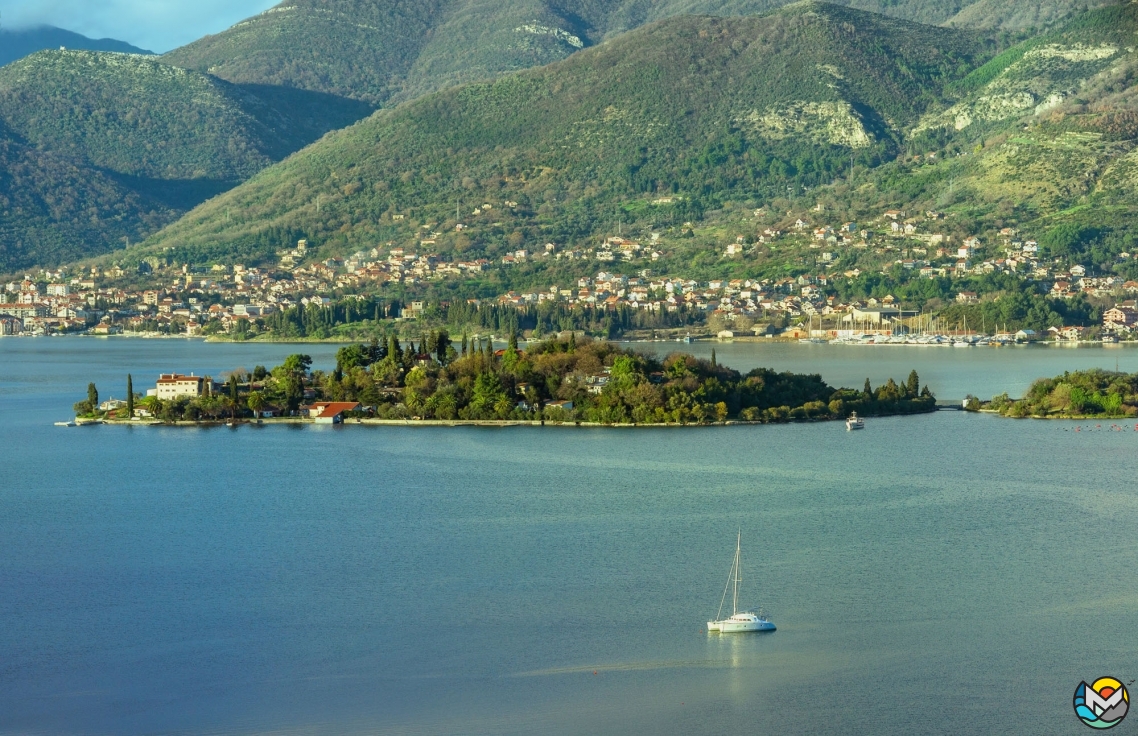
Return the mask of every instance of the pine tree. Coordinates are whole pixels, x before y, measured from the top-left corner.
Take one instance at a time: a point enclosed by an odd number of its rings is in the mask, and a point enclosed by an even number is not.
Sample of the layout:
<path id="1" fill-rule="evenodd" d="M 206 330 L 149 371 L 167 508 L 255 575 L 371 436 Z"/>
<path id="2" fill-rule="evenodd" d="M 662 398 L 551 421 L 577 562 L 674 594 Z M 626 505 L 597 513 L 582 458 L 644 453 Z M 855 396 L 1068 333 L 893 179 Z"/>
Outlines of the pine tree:
<path id="1" fill-rule="evenodd" d="M 918 374 L 916 370 L 913 370 L 909 375 L 906 385 L 906 391 L 909 396 L 914 397 L 918 395 L 920 388 L 920 383 Z"/>
<path id="2" fill-rule="evenodd" d="M 575 331 L 571 331 L 568 344 L 568 351 L 571 353 L 575 352 L 577 346 L 575 334 Z"/>
<path id="3" fill-rule="evenodd" d="M 711 363 L 713 367 L 717 367 L 717 357 L 715 349 L 713 347 L 711 355 Z"/>
<path id="4" fill-rule="evenodd" d="M 127 396 L 126 400 L 127 418 L 133 418 L 134 412 L 134 394 L 131 374 L 128 374 L 127 381 Z"/>
<path id="5" fill-rule="evenodd" d="M 870 382 L 869 378 L 866 378 L 863 390 L 863 394 L 866 399 L 872 398 L 873 392 Z"/>
<path id="6" fill-rule="evenodd" d="M 467 357 L 468 351 L 468 346 L 469 342 L 467 333 L 464 329 L 462 340 L 461 349 L 461 355 L 463 358 Z"/>
<path id="7" fill-rule="evenodd" d="M 517 351 L 518 349 L 518 340 L 517 333 L 516 329 L 512 330 L 511 331 L 508 345 L 510 350 Z"/>
<path id="8" fill-rule="evenodd" d="M 451 351 L 451 340 L 447 331 L 444 329 L 438 332 L 435 336 L 435 356 L 440 365 L 446 365 L 448 360 L 448 355 Z"/>

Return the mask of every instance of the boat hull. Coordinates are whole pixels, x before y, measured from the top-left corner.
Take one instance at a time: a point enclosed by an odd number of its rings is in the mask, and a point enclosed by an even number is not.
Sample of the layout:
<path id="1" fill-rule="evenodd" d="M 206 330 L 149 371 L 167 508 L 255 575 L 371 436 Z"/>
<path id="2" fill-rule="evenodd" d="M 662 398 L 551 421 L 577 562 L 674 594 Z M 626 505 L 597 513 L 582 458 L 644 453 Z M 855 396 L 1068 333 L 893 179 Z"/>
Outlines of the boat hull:
<path id="1" fill-rule="evenodd" d="M 776 630 L 776 626 L 772 622 L 762 619 L 754 621 L 708 621 L 708 632 L 731 633 L 740 633 L 774 631 Z"/>
<path id="2" fill-rule="evenodd" d="M 750 632 L 773 631 L 776 629 L 775 625 L 768 621 L 759 621 L 757 622 L 749 622 L 741 623 L 731 622 L 722 624 L 720 628 L 720 633 L 741 633 Z"/>

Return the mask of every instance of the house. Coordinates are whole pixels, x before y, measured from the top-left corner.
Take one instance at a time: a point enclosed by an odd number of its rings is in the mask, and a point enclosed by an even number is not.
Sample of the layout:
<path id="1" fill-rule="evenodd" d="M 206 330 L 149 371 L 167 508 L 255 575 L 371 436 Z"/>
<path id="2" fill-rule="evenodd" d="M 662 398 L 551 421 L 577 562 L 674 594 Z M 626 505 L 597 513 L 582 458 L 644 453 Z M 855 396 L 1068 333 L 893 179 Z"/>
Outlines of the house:
<path id="1" fill-rule="evenodd" d="M 21 334 L 23 325 L 21 320 L 14 317 L 0 316 L 0 336 L 8 336 Z"/>
<path id="2" fill-rule="evenodd" d="M 554 409 L 559 409 L 565 411 L 571 411 L 574 407 L 573 401 L 558 400 L 560 401 L 553 401 L 545 403 L 545 410 Z"/>
<path id="3" fill-rule="evenodd" d="M 1129 306 L 1119 305 L 1105 312 L 1103 316 L 1103 323 L 1105 328 L 1112 329 L 1130 329 L 1138 320 L 1138 309 Z"/>
<path id="4" fill-rule="evenodd" d="M 1076 342 L 1082 339 L 1086 328 L 1079 326 L 1068 326 L 1066 327 L 1051 327 L 1048 331 L 1053 338 L 1058 341 L 1063 341 Z"/>
<path id="5" fill-rule="evenodd" d="M 318 402 L 308 406 L 308 415 L 318 424 L 341 424 L 343 421 L 343 413 L 356 410 L 360 405 L 358 402 Z"/>
<path id="6" fill-rule="evenodd" d="M 180 398 L 196 398 L 204 394 L 204 377 L 188 376 L 173 373 L 171 374 L 162 374 L 157 382 L 154 395 L 161 400 L 172 400 Z"/>
<path id="7" fill-rule="evenodd" d="M 1029 342 L 1037 339 L 1037 335 L 1034 330 L 1027 329 L 1018 331 L 1015 335 L 1016 342 Z"/>
<path id="8" fill-rule="evenodd" d="M 957 303 L 968 304 L 978 303 L 979 298 L 976 292 L 967 291 L 958 293 L 956 299 Z"/>

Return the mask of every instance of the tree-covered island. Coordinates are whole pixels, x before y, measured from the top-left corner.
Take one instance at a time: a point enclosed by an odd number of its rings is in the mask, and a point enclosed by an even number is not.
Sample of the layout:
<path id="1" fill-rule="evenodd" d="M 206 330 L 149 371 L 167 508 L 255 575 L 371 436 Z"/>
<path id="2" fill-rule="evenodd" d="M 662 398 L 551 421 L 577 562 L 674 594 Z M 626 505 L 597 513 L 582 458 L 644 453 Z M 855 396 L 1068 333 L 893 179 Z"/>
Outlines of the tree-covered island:
<path id="1" fill-rule="evenodd" d="M 186 395 L 164 399 L 153 395 L 138 399 L 133 416 L 172 422 L 237 420 L 246 418 L 306 416 L 307 407 L 318 402 L 359 402 L 348 416 L 381 420 L 501 421 L 545 421 L 615 425 L 638 424 L 708 424 L 732 421 L 771 423 L 804 420 L 844 419 L 854 412 L 870 417 L 935 411 L 936 399 L 913 371 L 905 382 L 890 381 L 874 390 L 867 379 L 862 390 L 830 387 L 817 375 L 800 375 L 759 368 L 744 374 L 710 360 L 676 352 L 660 360 L 602 341 L 595 341 L 572 334 L 519 348 L 514 338 L 505 349 L 495 350 L 489 342 L 464 338 L 458 344 L 440 330 L 404 346 L 397 338 L 341 348 L 334 371 L 311 370 L 311 358 L 293 354 L 279 367 L 228 374 L 226 382 L 180 376 L 196 387 Z M 99 413 L 96 392 L 75 406 L 77 413 L 121 420 L 130 418 L 124 401 Z"/>
<path id="2" fill-rule="evenodd" d="M 1093 369 L 1084 371 L 1068 372 L 1054 378 L 1037 380 L 1022 399 L 1014 400 L 1003 394 L 977 407 L 997 412 L 1002 416 L 1018 418 L 1055 418 L 1064 419 L 1087 418 L 1121 418 L 1138 417 L 1138 375 Z"/>

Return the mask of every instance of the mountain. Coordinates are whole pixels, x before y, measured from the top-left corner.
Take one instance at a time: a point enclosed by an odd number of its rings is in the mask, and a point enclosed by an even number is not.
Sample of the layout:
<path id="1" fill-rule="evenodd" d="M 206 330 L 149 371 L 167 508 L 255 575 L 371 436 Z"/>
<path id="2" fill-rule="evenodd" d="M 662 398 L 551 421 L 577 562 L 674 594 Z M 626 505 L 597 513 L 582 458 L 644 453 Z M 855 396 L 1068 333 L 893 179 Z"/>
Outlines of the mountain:
<path id="1" fill-rule="evenodd" d="M 973 155 L 953 163 L 934 186 L 942 190 L 951 180 L 955 199 L 973 199 L 983 207 L 1018 213 L 1021 219 L 1045 218 L 1049 225 L 1074 218 L 1100 228 L 1118 223 L 1138 205 L 1134 174 L 1138 173 L 1134 144 L 1138 136 L 1138 56 L 1132 41 L 1138 33 L 1138 4 L 1128 3 L 1089 12 L 1058 30 L 1009 49 L 965 77 L 959 85 L 965 96 L 946 110 L 925 116 L 914 130 L 917 138 L 953 138 L 975 149 Z"/>
<path id="2" fill-rule="evenodd" d="M 126 245 L 174 218 L 176 214 L 125 186 L 113 177 L 96 170 L 78 166 L 67 158 L 40 151 L 23 143 L 0 121 L 0 262 L 10 270 L 35 263 L 61 263 L 89 255 L 88 242 L 103 245 L 94 253 Z"/>
<path id="3" fill-rule="evenodd" d="M 147 56 L 71 50 L 42 51 L 0 68 L 0 137 L 7 145 L 7 154 L 24 175 L 0 178 L 0 194 L 16 202 L 39 190 L 47 203 L 57 198 L 84 204 L 73 208 L 47 207 L 30 219 L 23 210 L 0 210 L 0 229 L 14 238 L 0 260 L 8 268 L 104 252 L 128 237 L 138 240 L 209 197 L 231 187 L 331 130 L 356 120 L 370 109 L 366 105 L 310 92 L 240 87 L 201 73 L 175 68 Z M 17 191 L 32 181 L 30 192 Z M 48 241 L 57 244 L 50 247 L 34 245 Z M 106 223 L 105 232 L 92 223 Z"/>
<path id="4" fill-rule="evenodd" d="M 848 171 L 851 161 L 872 166 L 895 157 L 906 132 L 932 108 L 947 105 L 942 92 L 990 57 L 994 46 L 973 32 L 926 26 L 818 2 L 805 2 L 763 16 L 740 18 L 685 16 L 650 24 L 546 67 L 422 97 L 333 134 L 193 212 L 149 240 L 147 249 L 179 248 L 177 257 L 192 260 L 270 255 L 252 247 L 270 227 L 304 232 L 315 241 L 346 249 L 388 239 L 415 243 L 421 224 L 445 233 L 438 247 L 490 254 L 502 251 L 521 234 L 567 242 L 601 232 L 618 218 L 684 221 L 728 199 L 767 198 L 824 184 Z M 461 213 L 485 203 L 495 207 L 478 216 Z M 455 236 L 456 206 L 466 229 Z"/>
<path id="5" fill-rule="evenodd" d="M 325 92 L 380 104 L 403 101 L 444 87 L 550 63 L 647 23 L 681 15 L 743 16 L 765 12 L 786 4 L 786 0 L 446 0 L 289 0 L 216 35 L 209 36 L 163 56 L 168 63 L 209 73 L 234 82 L 278 85 Z M 1016 29 L 1046 22 L 1085 4 L 1086 0 L 931 0 L 849 0 L 851 7 L 924 23 Z"/>
<path id="6" fill-rule="evenodd" d="M 1046 2 L 1038 0 L 980 0 L 965 7 L 943 23 L 953 27 L 1014 30 L 1027 29 L 1045 29 L 1080 11 L 1113 4 L 1117 0 L 1065 0 Z"/>
<path id="7" fill-rule="evenodd" d="M 29 28 L 13 30 L 0 28 L 0 67 L 41 50 L 60 48 L 142 54 L 153 53 L 113 39 L 91 39 L 77 33 L 50 26 L 38 26 Z"/>

